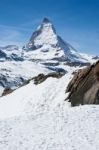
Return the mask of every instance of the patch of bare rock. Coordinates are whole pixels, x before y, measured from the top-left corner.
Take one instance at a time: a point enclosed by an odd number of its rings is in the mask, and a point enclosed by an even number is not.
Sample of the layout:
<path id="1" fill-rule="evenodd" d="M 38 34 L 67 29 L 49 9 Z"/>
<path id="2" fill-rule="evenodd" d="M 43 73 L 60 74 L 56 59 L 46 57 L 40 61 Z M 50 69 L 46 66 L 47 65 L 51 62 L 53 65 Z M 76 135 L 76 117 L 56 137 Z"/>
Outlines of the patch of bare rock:
<path id="1" fill-rule="evenodd" d="M 89 104 L 99 104 L 99 61 L 96 62 L 96 63 L 92 65 L 80 70 L 76 73 L 75 74 L 73 78 L 70 82 L 67 88 L 66 92 L 69 92 L 68 98 L 71 103 L 72 106 L 75 106 Z"/>

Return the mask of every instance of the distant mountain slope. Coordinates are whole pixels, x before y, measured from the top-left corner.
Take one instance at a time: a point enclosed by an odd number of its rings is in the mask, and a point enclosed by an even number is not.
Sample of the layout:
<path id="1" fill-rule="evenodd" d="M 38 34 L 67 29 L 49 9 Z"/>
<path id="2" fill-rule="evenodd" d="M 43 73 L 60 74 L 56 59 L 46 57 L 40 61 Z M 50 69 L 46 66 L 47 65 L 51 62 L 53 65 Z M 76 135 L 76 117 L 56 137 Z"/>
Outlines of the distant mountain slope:
<path id="1" fill-rule="evenodd" d="M 18 61 L 22 61 L 23 60 L 22 55 L 22 49 L 15 45 L 8 45 L 4 47 L 1 47 L 0 50 L 0 62 L 3 61 L 13 61 L 11 60 Z"/>

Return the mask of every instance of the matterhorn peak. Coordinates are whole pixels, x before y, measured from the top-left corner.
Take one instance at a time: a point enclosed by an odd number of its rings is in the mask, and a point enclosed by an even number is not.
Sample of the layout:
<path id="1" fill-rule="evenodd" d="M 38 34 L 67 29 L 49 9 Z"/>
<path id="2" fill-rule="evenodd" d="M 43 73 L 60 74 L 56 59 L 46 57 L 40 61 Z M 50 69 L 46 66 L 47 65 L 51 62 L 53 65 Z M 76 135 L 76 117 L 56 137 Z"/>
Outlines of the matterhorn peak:
<path id="1" fill-rule="evenodd" d="M 47 29 L 48 29 L 53 32 L 54 32 L 55 35 L 56 33 L 56 32 L 55 28 L 53 24 L 50 20 L 51 19 L 49 19 L 46 17 L 45 17 L 42 22 L 40 26 L 38 27 L 41 27 L 42 31 L 46 30 Z M 48 33 L 47 32 L 47 34 L 48 34 Z"/>
<path id="2" fill-rule="evenodd" d="M 40 27 L 36 29 L 38 29 L 41 28 L 43 32 L 44 28 L 48 28 L 54 32 L 56 34 L 55 28 L 53 24 L 50 20 L 51 19 L 49 19 L 46 17 L 44 17 L 40 26 L 38 26 Z"/>
<path id="3" fill-rule="evenodd" d="M 46 17 L 45 17 L 42 22 L 41 25 L 38 26 L 35 32 L 34 31 L 30 39 L 30 40 L 26 46 L 25 47 L 26 50 L 29 51 L 33 51 L 31 52 L 36 53 L 35 55 L 37 59 L 41 59 L 43 58 L 48 59 L 56 59 L 56 58 L 60 60 L 69 60 L 75 62 L 75 61 L 79 62 L 78 61 L 84 62 L 87 60 L 83 59 L 83 58 L 71 45 L 66 42 L 57 34 L 55 29 L 51 21 Z M 38 52 L 38 56 L 37 54 Z M 42 58 L 40 57 L 42 56 Z"/>
<path id="4" fill-rule="evenodd" d="M 48 46 L 54 45 L 56 46 L 58 41 L 57 40 L 57 35 L 55 29 L 53 25 L 48 18 L 45 17 L 42 22 L 37 28 L 35 32 L 34 31 L 31 37 L 29 42 L 26 47 L 28 48 L 26 49 L 33 50 L 37 50 L 37 49 L 42 47 L 46 45 L 50 45 Z"/>
<path id="5" fill-rule="evenodd" d="M 51 21 L 46 17 L 45 16 L 42 22 L 45 23 L 51 23 Z"/>

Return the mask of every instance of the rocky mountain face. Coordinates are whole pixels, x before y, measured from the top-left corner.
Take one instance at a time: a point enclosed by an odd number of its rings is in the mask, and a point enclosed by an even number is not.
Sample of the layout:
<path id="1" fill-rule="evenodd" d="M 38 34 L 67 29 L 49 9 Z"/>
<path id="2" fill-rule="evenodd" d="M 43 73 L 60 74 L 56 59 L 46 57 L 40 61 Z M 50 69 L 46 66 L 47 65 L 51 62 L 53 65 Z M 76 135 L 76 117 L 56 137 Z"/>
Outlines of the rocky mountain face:
<path id="1" fill-rule="evenodd" d="M 99 61 L 96 61 L 98 62 L 94 64 L 89 67 L 88 67 L 84 69 L 79 70 L 74 76 L 70 83 L 69 84 L 67 88 L 67 92 L 71 92 L 70 93 L 68 97 L 69 101 L 70 101 L 72 106 L 76 106 L 82 104 L 80 105 L 89 104 L 99 104 Z"/>
<path id="2" fill-rule="evenodd" d="M 30 54 L 32 50 L 32 55 L 34 59 L 46 59 L 62 61 L 74 62 L 85 63 L 89 61 L 87 60 L 82 56 L 68 43 L 63 40 L 57 33 L 53 25 L 49 20 L 50 19 L 44 18 L 42 23 L 41 24 L 37 29 L 32 35 L 28 44 L 22 48 L 29 52 L 30 50 Z"/>

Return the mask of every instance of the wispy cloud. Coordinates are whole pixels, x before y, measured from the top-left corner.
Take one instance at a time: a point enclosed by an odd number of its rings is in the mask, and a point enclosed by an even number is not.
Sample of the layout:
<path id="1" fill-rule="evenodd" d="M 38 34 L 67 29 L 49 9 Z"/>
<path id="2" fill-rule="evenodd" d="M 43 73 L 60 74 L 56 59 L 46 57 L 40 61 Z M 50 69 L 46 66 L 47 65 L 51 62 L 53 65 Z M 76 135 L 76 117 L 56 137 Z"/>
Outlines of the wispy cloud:
<path id="1" fill-rule="evenodd" d="M 24 23 L 19 25 L 20 26 L 10 26 L 2 25 L 1 23 L 0 28 L 0 46 L 4 45 L 13 44 L 23 45 L 24 43 L 28 41 L 35 27 L 39 24 L 40 20 L 41 19 L 35 19 L 31 21 L 29 21 Z"/>
<path id="2" fill-rule="evenodd" d="M 27 40 L 27 37 L 26 39 L 27 34 L 26 35 L 25 37 L 25 33 L 29 32 L 29 29 L 28 28 L 18 27 L 10 26 L 0 25 L 0 45 L 14 44 L 18 43 L 16 44 L 22 45 L 23 44 L 25 40 Z"/>

